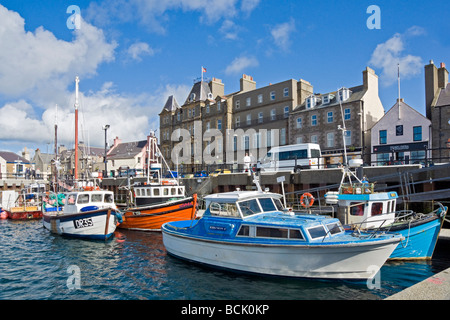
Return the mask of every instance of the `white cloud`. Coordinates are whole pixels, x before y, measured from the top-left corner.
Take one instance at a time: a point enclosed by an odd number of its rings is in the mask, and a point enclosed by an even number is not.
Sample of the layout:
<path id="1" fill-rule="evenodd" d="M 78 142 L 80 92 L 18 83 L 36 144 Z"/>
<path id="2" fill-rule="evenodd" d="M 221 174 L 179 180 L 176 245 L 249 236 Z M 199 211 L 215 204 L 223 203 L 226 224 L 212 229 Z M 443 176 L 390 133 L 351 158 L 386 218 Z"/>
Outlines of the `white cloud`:
<path id="1" fill-rule="evenodd" d="M 240 27 L 235 24 L 232 20 L 228 20 L 228 19 L 224 21 L 220 29 L 219 30 L 220 33 L 223 34 L 224 38 L 230 40 L 234 40 L 238 39 L 238 34 Z"/>
<path id="2" fill-rule="evenodd" d="M 147 55 L 151 56 L 154 55 L 155 52 L 147 43 L 143 42 L 138 42 L 133 44 L 128 48 L 127 53 L 133 60 L 140 61 L 143 59 L 141 58 L 143 55 Z"/>
<path id="3" fill-rule="evenodd" d="M 74 31 L 74 40 L 70 42 L 57 39 L 54 34 L 39 26 L 34 32 L 24 31 L 25 21 L 20 15 L 0 5 L 0 60 L 2 64 L 0 71 L 0 93 L 7 97 L 18 97 L 24 94 L 41 98 L 38 94 L 45 95 L 50 91 L 57 92 L 63 90 L 73 79 L 75 74 L 86 77 L 94 75 L 99 65 L 104 62 L 112 61 L 114 57 L 114 51 L 116 44 L 106 42 L 103 31 L 83 21 L 81 29 Z"/>
<path id="4" fill-rule="evenodd" d="M 258 66 L 259 64 L 258 60 L 254 57 L 250 57 L 243 56 L 235 58 L 230 65 L 228 65 L 225 71 L 227 75 L 240 73 L 244 71 L 244 69 Z"/>
<path id="5" fill-rule="evenodd" d="M 404 53 L 405 49 L 405 40 L 409 37 L 423 35 L 425 31 L 419 27 L 412 27 L 403 34 L 397 33 L 385 42 L 378 45 L 372 54 L 369 64 L 376 68 L 382 69 L 380 76 L 381 82 L 384 86 L 388 86 L 392 84 L 396 81 L 398 74 L 398 64 L 400 68 L 400 74 L 402 78 L 409 78 L 421 73 L 423 66 L 422 57 Z"/>
<path id="6" fill-rule="evenodd" d="M 208 24 L 213 24 L 222 19 L 229 19 L 236 16 L 241 11 L 249 15 L 256 7 L 260 0 L 242 0 L 239 11 L 238 4 L 239 0 L 170 0 L 166 1 L 152 0 L 105 0 L 100 3 L 92 2 L 88 8 L 86 16 L 88 21 L 95 21 L 97 25 L 110 26 L 116 23 L 130 22 L 138 19 L 140 23 L 147 27 L 150 32 L 162 34 L 166 32 L 165 24 L 171 17 L 170 13 L 175 11 L 190 12 L 200 12 L 200 22 Z"/>
<path id="7" fill-rule="evenodd" d="M 86 79 L 96 74 L 99 65 L 114 59 L 116 45 L 106 41 L 102 31 L 86 22 L 81 23 L 81 29 L 74 32 L 74 39 L 70 41 L 60 40 L 52 33 L 41 27 L 32 32 L 24 29 L 25 21 L 20 15 L 0 5 L 0 96 L 3 102 L 0 106 L 0 116 L 2 127 L 0 131 L 0 139 L 2 146 L 14 141 L 18 145 L 44 146 L 54 140 L 55 107 L 58 103 L 58 143 L 72 148 L 74 140 L 74 83 L 75 75 L 80 75 L 80 104 L 79 113 L 80 139 L 93 146 L 102 146 L 104 142 L 104 133 L 102 126 L 109 123 L 111 127 L 107 134 L 111 141 L 117 135 L 124 141 L 133 141 L 145 139 L 149 130 L 159 127 L 159 114 L 169 93 L 187 95 L 189 91 L 186 87 L 173 85 L 162 88 L 154 94 L 125 94 L 116 92 L 114 84 L 107 80 L 99 90 L 91 91 L 84 85 Z M 140 45 L 130 52 L 136 58 L 151 53 L 151 48 Z"/>
<path id="8" fill-rule="evenodd" d="M 284 51 L 287 51 L 289 48 L 291 43 L 291 39 L 290 38 L 292 33 L 295 32 L 295 23 L 294 19 L 292 19 L 288 22 L 276 25 L 275 27 L 271 29 L 271 35 L 273 40 L 278 47 Z"/>
<path id="9" fill-rule="evenodd" d="M 241 7 L 242 11 L 245 12 L 249 13 L 255 9 L 258 5 L 260 1 L 261 0 L 242 0 Z"/>

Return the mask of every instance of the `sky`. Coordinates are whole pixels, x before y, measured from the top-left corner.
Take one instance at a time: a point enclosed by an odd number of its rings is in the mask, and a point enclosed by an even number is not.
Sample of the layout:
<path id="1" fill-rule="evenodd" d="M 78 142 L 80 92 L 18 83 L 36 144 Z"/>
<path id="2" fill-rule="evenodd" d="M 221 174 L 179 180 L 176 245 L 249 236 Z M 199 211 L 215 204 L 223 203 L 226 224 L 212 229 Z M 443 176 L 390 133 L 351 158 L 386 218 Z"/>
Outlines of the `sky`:
<path id="1" fill-rule="evenodd" d="M 55 134 L 54 125 L 58 124 L 58 144 L 74 147 L 75 76 L 80 77 L 79 140 L 93 147 L 104 147 L 105 132 L 102 126 L 110 124 L 107 134 L 108 145 L 118 136 L 123 142 L 144 140 L 150 131 L 159 129 L 159 115 L 169 95 L 173 95 L 182 106 L 195 80 L 202 76 L 201 67 L 206 68 L 205 78 L 220 78 L 225 85 L 225 94 L 239 91 L 239 78 L 244 74 L 252 76 L 258 88 L 290 79 L 303 79 L 309 81 L 317 93 L 331 92 L 343 87 L 362 85 L 362 72 L 369 65 L 379 77 L 379 95 L 386 111 L 394 105 L 398 96 L 398 64 L 400 68 L 401 96 L 407 104 L 425 114 L 424 66 L 432 59 L 437 66 L 442 62 L 450 66 L 450 2 L 446 0 L 414 1 L 396 1 L 246 0 L 69 0 L 0 0 L 0 150 L 21 153 L 26 147 L 32 155 L 37 148 L 46 153 L 53 153 Z"/>

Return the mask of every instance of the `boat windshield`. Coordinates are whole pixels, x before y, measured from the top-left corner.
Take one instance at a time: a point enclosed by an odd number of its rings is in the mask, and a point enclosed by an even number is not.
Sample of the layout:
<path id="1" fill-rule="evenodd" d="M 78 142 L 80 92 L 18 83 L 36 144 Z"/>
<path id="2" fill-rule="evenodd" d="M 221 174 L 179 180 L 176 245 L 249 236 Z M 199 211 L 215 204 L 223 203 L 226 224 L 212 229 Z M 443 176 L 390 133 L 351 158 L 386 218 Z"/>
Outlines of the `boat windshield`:
<path id="1" fill-rule="evenodd" d="M 252 215 L 263 212 L 268 212 L 279 211 L 284 210 L 280 200 L 274 198 L 268 197 L 266 198 L 257 198 L 238 202 L 239 207 L 244 217 Z"/>

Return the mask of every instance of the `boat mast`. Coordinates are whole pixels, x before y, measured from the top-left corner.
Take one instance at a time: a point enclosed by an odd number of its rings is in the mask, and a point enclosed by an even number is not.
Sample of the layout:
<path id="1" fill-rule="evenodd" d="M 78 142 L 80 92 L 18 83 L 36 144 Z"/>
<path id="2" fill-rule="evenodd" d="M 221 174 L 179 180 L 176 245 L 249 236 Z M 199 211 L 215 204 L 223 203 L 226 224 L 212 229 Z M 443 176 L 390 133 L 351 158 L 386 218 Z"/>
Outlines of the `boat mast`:
<path id="1" fill-rule="evenodd" d="M 76 182 L 78 179 L 78 108 L 79 104 L 78 97 L 78 92 L 79 88 L 78 86 L 79 82 L 79 78 L 80 77 L 76 76 L 75 81 L 76 86 L 75 95 L 75 159 L 74 178 Z"/>

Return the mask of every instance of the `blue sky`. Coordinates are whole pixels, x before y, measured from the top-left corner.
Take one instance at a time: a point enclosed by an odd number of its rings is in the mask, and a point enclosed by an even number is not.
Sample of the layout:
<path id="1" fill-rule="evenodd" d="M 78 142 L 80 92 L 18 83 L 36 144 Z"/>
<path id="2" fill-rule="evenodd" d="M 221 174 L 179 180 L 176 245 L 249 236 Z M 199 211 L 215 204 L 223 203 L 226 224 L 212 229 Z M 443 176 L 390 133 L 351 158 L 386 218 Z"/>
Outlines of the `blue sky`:
<path id="1" fill-rule="evenodd" d="M 245 73 L 252 76 L 259 87 L 289 79 L 304 79 L 312 83 L 315 92 L 330 92 L 343 86 L 350 87 L 362 84 L 362 71 L 369 65 L 379 76 L 379 94 L 386 111 L 397 100 L 397 63 L 401 64 L 401 95 L 410 106 L 424 114 L 424 67 L 429 61 L 450 63 L 450 3 L 446 1 L 339 1 L 197 0 L 146 1 L 142 0 L 51 1 L 47 0 L 34 1 L 0 0 L 0 150 L 20 152 L 25 148 L 30 149 L 53 150 L 55 118 L 58 123 L 58 141 L 70 147 L 73 142 L 74 78 L 80 76 L 81 139 L 93 146 L 103 146 L 104 137 L 103 124 L 110 123 L 109 144 L 116 135 L 124 141 L 144 140 L 150 129 L 158 129 L 158 116 L 168 96 L 174 94 L 180 104 L 184 102 L 195 78 L 201 77 L 201 66 L 207 69 L 205 76 L 220 78 L 225 84 L 225 93 L 239 91 L 239 78 Z M 80 29 L 68 29 L 67 22 L 71 15 L 66 9 L 71 5 L 79 6 L 81 19 Z M 380 29 L 369 29 L 366 22 L 373 14 L 366 11 L 373 4 L 380 9 Z"/>

